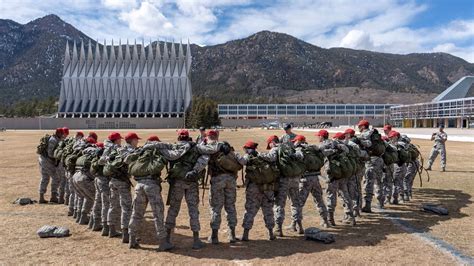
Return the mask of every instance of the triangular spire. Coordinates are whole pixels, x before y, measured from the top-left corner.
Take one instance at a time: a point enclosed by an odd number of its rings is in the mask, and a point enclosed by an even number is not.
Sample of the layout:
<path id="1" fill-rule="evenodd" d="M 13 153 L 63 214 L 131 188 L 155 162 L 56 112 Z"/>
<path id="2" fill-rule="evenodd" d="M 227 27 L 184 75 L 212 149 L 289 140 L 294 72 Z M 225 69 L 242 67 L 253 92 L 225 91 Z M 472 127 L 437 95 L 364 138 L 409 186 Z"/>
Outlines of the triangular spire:
<path id="1" fill-rule="evenodd" d="M 94 73 L 93 71 L 94 76 L 95 76 L 98 70 L 99 69 L 100 69 L 101 56 L 100 51 L 99 41 L 97 39 L 95 49 L 94 61 L 93 68 Z"/>
<path id="2" fill-rule="evenodd" d="M 66 46 L 64 60 L 63 71 L 63 75 L 67 74 L 66 73 L 67 68 L 68 68 L 71 62 L 71 58 L 68 42 L 66 39 Z"/>
<path id="3" fill-rule="evenodd" d="M 71 63 L 70 74 L 71 76 L 76 67 L 77 69 L 78 57 L 76 43 L 74 39 L 73 45 L 72 58 Z"/>

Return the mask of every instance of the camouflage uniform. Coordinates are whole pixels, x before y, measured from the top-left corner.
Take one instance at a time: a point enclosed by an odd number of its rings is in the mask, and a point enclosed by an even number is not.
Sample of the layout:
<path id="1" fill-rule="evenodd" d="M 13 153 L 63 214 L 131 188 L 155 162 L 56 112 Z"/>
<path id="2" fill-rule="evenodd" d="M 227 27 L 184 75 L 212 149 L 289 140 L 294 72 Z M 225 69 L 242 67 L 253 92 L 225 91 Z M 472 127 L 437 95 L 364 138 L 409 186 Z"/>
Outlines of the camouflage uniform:
<path id="1" fill-rule="evenodd" d="M 447 136 L 446 132 L 436 132 L 436 134 L 434 138 L 434 144 L 429 156 L 428 167 L 430 170 L 434 162 L 438 155 L 439 153 L 441 156 L 441 167 L 444 169 L 446 166 L 446 152 L 445 141 L 447 140 Z"/>
<path id="2" fill-rule="evenodd" d="M 64 166 L 62 163 L 59 163 L 58 167 L 57 168 L 57 174 L 59 181 L 59 186 L 58 191 L 60 203 L 64 203 L 64 201 L 65 197 L 69 197 L 69 189 L 67 184 L 66 173 Z"/>
<path id="3" fill-rule="evenodd" d="M 80 210 L 83 223 L 88 221 L 87 215 L 89 215 L 94 203 L 95 193 L 94 176 L 90 173 L 90 169 L 86 169 L 78 166 L 77 165 L 75 174 L 73 176 L 73 181 L 75 186 L 76 192 L 82 199 L 82 206 L 78 205 L 79 210 Z M 97 147 L 89 147 L 83 150 L 83 154 L 94 153 L 97 151 Z"/>
<path id="4" fill-rule="evenodd" d="M 107 225 L 107 214 L 110 207 L 110 189 L 109 185 L 110 179 L 106 177 L 100 175 L 96 175 L 94 180 L 95 188 L 95 197 L 93 209 L 93 215 L 95 223 L 100 223 L 103 225 Z"/>
<path id="5" fill-rule="evenodd" d="M 389 203 L 391 201 L 393 192 L 394 182 L 394 176 L 393 176 L 395 169 L 395 164 L 387 165 L 384 163 L 382 179 L 383 191 L 383 197 L 384 203 L 386 199 Z"/>
<path id="6" fill-rule="evenodd" d="M 383 190 L 382 179 L 384 162 L 381 156 L 373 156 L 371 155 L 369 160 L 365 164 L 365 176 L 363 184 L 365 193 L 364 197 L 366 204 L 370 204 L 374 195 L 374 188 L 375 190 L 375 194 L 378 200 L 380 206 L 383 206 Z M 361 144 L 363 148 L 370 149 L 372 143 L 370 139 L 372 134 L 374 130 L 365 129 L 361 134 L 360 139 Z"/>
<path id="7" fill-rule="evenodd" d="M 284 134 L 280 139 L 280 143 L 291 143 L 291 139 L 292 140 L 296 137 L 296 133 L 295 135 L 293 132 L 289 134 Z"/>
<path id="8" fill-rule="evenodd" d="M 347 218 L 350 217 L 352 222 L 354 222 L 353 205 L 352 200 L 350 196 L 348 186 L 349 180 L 348 178 L 336 179 L 332 179 L 330 175 L 328 175 L 329 182 L 326 190 L 326 194 L 327 208 L 330 223 L 334 225 L 334 214 L 337 203 L 337 197 L 338 193 L 342 197 L 343 203 L 344 212 Z M 332 141 L 326 138 L 320 145 L 320 149 L 325 156 L 329 158 L 325 165 L 327 173 L 329 166 L 329 161 L 332 155 L 342 152 L 343 153 L 348 153 L 349 151 L 348 147 L 346 147 L 344 143 L 339 141 Z"/>
<path id="9" fill-rule="evenodd" d="M 405 176 L 403 179 L 403 191 L 405 196 L 405 200 L 407 197 L 408 199 L 412 197 L 412 189 L 414 180 L 419 168 L 420 164 L 419 160 L 414 160 L 414 161 L 407 163 L 406 172 Z"/>
<path id="10" fill-rule="evenodd" d="M 394 202 L 398 202 L 399 194 L 400 196 L 403 192 L 403 180 L 406 174 L 406 170 L 407 168 L 405 163 L 404 162 L 401 166 L 397 163 L 396 162 L 393 166 L 393 192 L 392 197 Z M 404 142 L 398 141 L 395 146 L 401 146 L 401 148 L 406 149 L 405 144 Z"/>
<path id="11" fill-rule="evenodd" d="M 301 222 L 303 219 L 303 209 L 307 199 L 310 194 L 313 196 L 313 200 L 316 207 L 321 218 L 321 222 L 326 221 L 327 219 L 327 209 L 325 203 L 323 199 L 323 193 L 322 188 L 319 181 L 320 172 L 306 172 L 300 180 L 299 187 L 300 205 L 297 211 L 297 222 Z"/>
<path id="12" fill-rule="evenodd" d="M 39 194 L 45 194 L 50 180 L 51 178 L 51 190 L 52 198 L 58 198 L 58 192 L 59 180 L 57 172 L 57 163 L 55 158 L 54 160 L 54 151 L 59 143 L 59 139 L 55 134 L 49 138 L 47 148 L 46 154 L 39 156 L 39 163 L 41 175 L 41 179 L 39 187 Z"/>
<path id="13" fill-rule="evenodd" d="M 172 193 L 170 197 L 169 204 L 170 206 L 167 213 L 165 225 L 166 229 L 172 229 L 176 227 L 176 219 L 179 213 L 183 196 L 187 204 L 191 230 L 194 232 L 200 231 L 199 210 L 199 187 L 198 180 L 187 181 L 184 176 L 178 179 L 170 181 L 173 182 L 172 187 Z M 194 170 L 199 173 L 206 168 L 209 157 L 205 155 L 195 155 L 198 157 L 192 170 Z M 188 151 L 190 147 L 190 144 L 181 140 L 178 145 L 184 148 L 185 152 L 199 152 L 196 150 L 192 151 Z M 174 157 L 166 158 L 172 161 L 179 159 L 184 153 Z"/>

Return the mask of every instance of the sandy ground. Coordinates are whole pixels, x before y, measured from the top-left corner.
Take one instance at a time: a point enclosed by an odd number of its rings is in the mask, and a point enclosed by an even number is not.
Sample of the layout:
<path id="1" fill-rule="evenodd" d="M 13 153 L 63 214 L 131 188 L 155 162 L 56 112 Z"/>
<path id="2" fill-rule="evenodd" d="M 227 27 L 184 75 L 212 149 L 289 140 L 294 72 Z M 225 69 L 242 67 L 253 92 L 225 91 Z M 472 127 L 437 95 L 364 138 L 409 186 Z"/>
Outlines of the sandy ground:
<path id="1" fill-rule="evenodd" d="M 167 254 L 154 251 L 157 246 L 150 211 L 146 215 L 147 219 L 141 231 L 142 250 L 131 250 L 118 239 L 108 239 L 77 224 L 71 218 L 66 216 L 66 206 L 53 204 L 20 206 L 10 203 L 18 197 L 38 198 L 39 173 L 35 148 L 39 139 L 45 132 L 37 131 L 9 131 L 0 133 L 0 264 L 33 264 L 44 263 L 67 264 L 71 263 L 84 264 L 123 264 L 127 263 L 160 264 L 170 263 L 177 264 L 285 264 L 293 263 L 302 264 L 430 264 L 442 265 L 461 263 L 456 258 L 426 240 L 423 236 L 439 239 L 452 246 L 461 254 L 474 257 L 474 208 L 471 201 L 474 190 L 474 165 L 472 160 L 474 143 L 448 142 L 448 162 L 447 173 L 438 172 L 439 162 L 435 163 L 429 184 L 425 177 L 423 189 L 419 187 L 418 178 L 415 184 L 414 200 L 407 204 L 387 207 L 383 213 L 379 212 L 363 216 L 355 227 L 340 225 L 328 230 L 336 235 L 336 242 L 328 245 L 307 241 L 295 233 L 286 232 L 286 237 L 273 241 L 266 241 L 266 231 L 261 213 L 256 217 L 255 225 L 250 235 L 252 241 L 230 245 L 226 240 L 225 216 L 219 238 L 223 243 L 219 245 L 208 245 L 198 252 L 191 249 L 192 239 L 186 205 L 183 204 L 173 240 L 177 248 Z M 251 138 L 261 143 L 262 149 L 265 138 L 270 134 L 281 134 L 280 130 L 271 132 L 255 129 L 235 132 L 225 131 L 220 135 L 239 148 L 246 140 Z M 40 239 L 36 234 L 36 230 L 45 224 L 68 226 L 73 236 L 61 239 Z M 439 216 L 419 211 L 421 202 L 436 202 L 444 204 L 450 211 L 450 216 Z M 319 226 L 319 217 L 310 198 L 304 209 L 304 226 Z M 202 239 L 209 235 L 209 212 L 206 194 L 205 204 L 201 206 Z M 156 132 L 163 141 L 174 141 L 175 131 L 137 131 L 143 136 Z M 237 208 L 240 224 L 244 213 L 244 188 L 239 188 Z M 432 143 L 425 140 L 415 140 L 421 147 L 422 152 L 427 156 Z M 107 137 L 107 131 L 99 131 L 100 139 Z M 338 209 L 336 220 L 342 216 L 342 210 Z M 315 143 L 315 139 L 306 131 L 309 140 Z M 238 236 L 244 230 L 239 226 L 237 230 Z M 164 185 L 164 199 L 167 192 L 167 185 Z M 394 222 L 388 217 L 396 217 L 398 222 Z M 399 225 L 400 220 L 404 226 Z"/>

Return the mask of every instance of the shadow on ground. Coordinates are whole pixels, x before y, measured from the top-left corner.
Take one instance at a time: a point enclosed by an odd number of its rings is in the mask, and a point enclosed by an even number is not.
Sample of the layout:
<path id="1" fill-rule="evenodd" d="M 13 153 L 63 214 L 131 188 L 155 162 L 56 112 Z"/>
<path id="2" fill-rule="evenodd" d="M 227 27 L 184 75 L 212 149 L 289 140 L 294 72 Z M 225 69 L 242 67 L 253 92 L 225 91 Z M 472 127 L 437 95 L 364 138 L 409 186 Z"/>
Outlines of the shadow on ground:
<path id="1" fill-rule="evenodd" d="M 310 253 L 334 249 L 344 249 L 349 246 L 374 246 L 386 239 L 388 235 L 407 233 L 391 222 L 385 215 L 393 215 L 405 221 L 419 232 L 429 232 L 431 227 L 449 219 L 458 219 L 466 217 L 460 210 L 472 203 L 471 196 L 458 190 L 446 190 L 422 188 L 416 190 L 414 194 L 415 200 L 405 204 L 388 206 L 383 213 L 377 212 L 366 215 L 360 220 L 355 228 L 343 225 L 339 225 L 329 230 L 336 235 L 336 242 L 328 245 L 316 242 L 307 241 L 301 236 L 293 235 L 273 241 L 258 239 L 247 242 L 239 242 L 235 244 L 229 244 L 226 239 L 221 239 L 224 243 L 217 245 L 208 244 L 201 250 L 196 251 L 191 249 L 192 237 L 179 234 L 173 234 L 172 238 L 176 248 L 171 251 L 176 254 L 198 258 L 222 259 L 227 260 L 269 259 L 281 256 L 286 256 L 298 253 Z M 141 243 L 149 245 L 157 245 L 154 227 L 152 222 L 148 220 L 143 225 L 140 231 Z M 421 204 L 429 202 L 440 203 L 447 207 L 450 213 L 447 217 L 420 211 Z M 316 215 L 306 217 L 307 223 L 314 222 Z M 190 229 L 186 226 L 179 225 L 179 229 Z M 256 223 L 263 222 L 257 218 Z M 252 230 L 249 236 L 252 240 Z M 206 236 L 200 236 L 203 241 Z M 184 212 L 179 215 L 186 215 Z"/>

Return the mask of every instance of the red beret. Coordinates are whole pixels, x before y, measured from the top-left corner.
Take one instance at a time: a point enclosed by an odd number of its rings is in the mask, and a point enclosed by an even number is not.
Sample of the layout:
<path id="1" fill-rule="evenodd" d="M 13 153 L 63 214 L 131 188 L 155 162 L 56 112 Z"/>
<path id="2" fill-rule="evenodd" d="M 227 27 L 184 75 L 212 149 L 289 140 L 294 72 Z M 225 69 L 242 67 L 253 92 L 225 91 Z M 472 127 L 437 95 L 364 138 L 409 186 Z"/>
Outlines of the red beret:
<path id="1" fill-rule="evenodd" d="M 189 136 L 189 131 L 186 129 L 181 129 L 179 130 L 178 131 L 178 135 L 181 136 Z"/>
<path id="2" fill-rule="evenodd" d="M 160 141 L 159 137 L 155 135 L 151 135 L 153 136 L 149 136 L 147 140 L 150 141 Z"/>
<path id="3" fill-rule="evenodd" d="M 68 127 L 64 127 L 62 128 L 64 133 L 66 136 L 69 135 L 69 128 Z"/>
<path id="4" fill-rule="evenodd" d="M 217 130 L 210 130 L 205 134 L 208 136 L 218 136 L 218 134 L 219 134 Z"/>
<path id="5" fill-rule="evenodd" d="M 301 135 L 297 135 L 292 141 L 293 142 L 299 141 L 304 142 L 306 142 L 306 140 L 305 136 Z"/>
<path id="6" fill-rule="evenodd" d="M 121 137 L 120 133 L 116 132 L 113 132 L 109 134 L 108 138 L 110 141 L 114 141 L 120 139 L 122 139 L 122 135 Z"/>
<path id="7" fill-rule="evenodd" d="M 366 120 L 363 120 L 359 121 L 359 122 L 357 126 L 359 127 L 363 126 L 367 127 L 371 124 Z"/>
<path id="8" fill-rule="evenodd" d="M 89 137 L 94 138 L 97 142 L 98 136 L 95 132 L 94 132 L 89 132 Z"/>
<path id="9" fill-rule="evenodd" d="M 62 128 L 56 128 L 55 134 L 58 135 L 60 135 L 64 134 L 64 129 Z"/>
<path id="10" fill-rule="evenodd" d="M 97 142 L 95 145 L 99 148 L 104 148 L 104 143 L 102 142 Z"/>
<path id="11" fill-rule="evenodd" d="M 321 130 L 315 133 L 317 134 L 314 135 L 318 136 L 327 137 L 329 136 L 329 132 L 328 131 L 323 129 L 324 130 Z"/>
<path id="12" fill-rule="evenodd" d="M 349 128 L 345 130 L 344 133 L 346 134 L 350 134 L 352 136 L 356 135 L 355 134 L 355 130 L 351 129 L 353 128 Z"/>
<path id="13" fill-rule="evenodd" d="M 137 134 L 133 132 L 129 132 L 129 134 L 128 132 L 124 138 L 126 141 L 135 139 L 139 139 L 137 140 L 141 139 Z"/>
<path id="14" fill-rule="evenodd" d="M 92 138 L 93 137 L 88 137 L 86 140 L 86 142 L 93 144 L 97 143 L 96 139 Z"/>
<path id="15" fill-rule="evenodd" d="M 82 136 L 83 138 L 84 134 L 82 131 L 78 131 L 76 134 L 76 136 Z"/>
<path id="16" fill-rule="evenodd" d="M 388 136 L 390 138 L 396 137 L 400 137 L 400 133 L 396 131 L 391 131 Z"/>
<path id="17" fill-rule="evenodd" d="M 337 132 L 333 137 L 333 139 L 336 139 L 341 140 L 345 139 L 345 134 L 342 132 Z"/>
<path id="18" fill-rule="evenodd" d="M 248 140 L 244 145 L 243 147 L 245 148 L 256 149 L 258 145 L 258 143 L 256 143 L 250 140 Z"/>
<path id="19" fill-rule="evenodd" d="M 383 128 L 384 132 L 386 130 L 392 130 L 392 125 L 388 124 L 384 126 Z"/>

